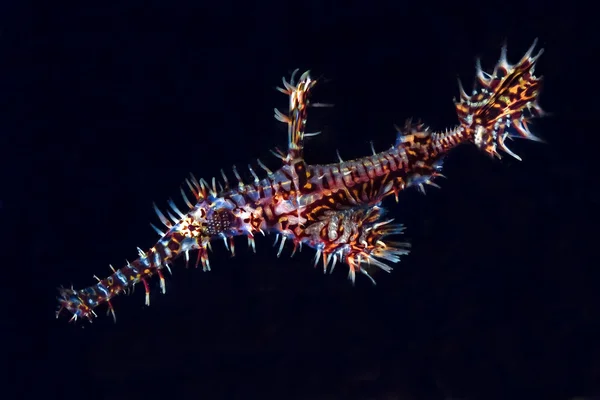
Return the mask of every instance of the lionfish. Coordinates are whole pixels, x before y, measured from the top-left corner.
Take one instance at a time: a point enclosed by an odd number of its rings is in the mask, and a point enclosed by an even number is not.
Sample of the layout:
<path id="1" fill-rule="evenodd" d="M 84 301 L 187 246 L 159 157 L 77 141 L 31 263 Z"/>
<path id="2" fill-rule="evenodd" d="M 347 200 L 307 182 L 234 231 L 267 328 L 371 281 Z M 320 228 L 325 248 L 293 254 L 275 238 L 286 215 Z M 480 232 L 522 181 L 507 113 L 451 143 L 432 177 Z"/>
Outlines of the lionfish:
<path id="1" fill-rule="evenodd" d="M 441 132 L 434 132 L 420 123 L 407 122 L 403 129 L 398 128 L 395 143 L 386 150 L 357 159 L 321 165 L 307 165 L 303 156 L 305 138 L 314 134 L 305 132 L 308 108 L 324 104 L 310 102 L 310 94 L 318 81 L 305 71 L 296 82 L 293 73 L 289 82 L 283 77 L 283 87 L 276 88 L 289 97 L 289 112 L 285 114 L 275 109 L 275 118 L 288 126 L 288 151 L 272 151 L 283 163 L 278 170 L 272 171 L 259 160 L 257 165 L 266 173 L 262 180 L 249 164 L 249 170 L 254 180 L 244 183 L 235 166 L 232 171 L 238 182 L 232 185 L 222 169 L 222 182 L 198 180 L 191 176 L 186 182 L 194 201 L 190 201 L 182 187 L 181 193 L 189 210 L 184 214 L 172 200 L 167 218 L 155 205 L 156 214 L 167 229 L 161 230 L 152 225 L 161 237 L 147 252 L 138 248 L 139 257 L 104 279 L 97 278 L 97 284 L 83 289 L 60 288 L 58 317 L 64 308 L 72 314 L 71 320 L 85 318 L 91 321 L 96 314 L 94 309 L 105 302 L 116 321 L 111 299 L 142 281 L 145 288 L 145 304 L 149 306 L 149 278 L 158 274 L 161 291 L 165 293 L 164 271 L 182 254 L 189 263 L 191 251 L 196 251 L 195 265 L 210 271 L 209 250 L 213 241 L 223 241 L 227 249 L 235 254 L 235 236 L 246 236 L 250 248 L 255 251 L 255 235 L 272 233 L 277 235 L 279 257 L 287 241 L 293 244 L 292 255 L 304 245 L 316 249 L 315 266 L 321 261 L 324 272 L 332 271 L 338 262 L 349 268 L 349 279 L 354 283 L 357 272 L 375 282 L 370 273 L 378 269 L 391 273 L 390 263 L 399 263 L 400 257 L 409 253 L 410 243 L 390 241 L 386 237 L 403 233 L 403 226 L 385 218 L 381 200 L 392 194 L 398 199 L 398 193 L 412 185 L 423 191 L 424 185 L 438 186 L 432 181 L 440 175 L 443 157 L 451 150 L 468 141 L 488 154 L 500 158 L 500 150 L 520 160 L 506 145 L 506 140 L 518 137 L 539 141 L 529 130 L 528 121 L 543 114 L 538 102 L 542 79 L 534 76 L 535 65 L 543 50 L 533 55 L 537 39 L 519 62 L 513 65 L 508 63 L 504 45 L 499 61 L 491 74 L 483 71 L 478 59 L 476 66 L 477 86 L 470 96 L 466 93 L 459 81 L 460 99 L 454 99 L 459 125 Z"/>

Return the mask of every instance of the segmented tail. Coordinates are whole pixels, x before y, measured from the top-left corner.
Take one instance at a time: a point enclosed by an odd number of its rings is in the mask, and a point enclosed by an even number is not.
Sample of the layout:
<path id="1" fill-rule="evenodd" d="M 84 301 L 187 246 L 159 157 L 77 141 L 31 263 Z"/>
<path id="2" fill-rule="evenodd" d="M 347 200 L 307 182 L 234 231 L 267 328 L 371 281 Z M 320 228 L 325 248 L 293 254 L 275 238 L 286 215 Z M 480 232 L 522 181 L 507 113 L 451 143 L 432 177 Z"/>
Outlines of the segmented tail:
<path id="1" fill-rule="evenodd" d="M 460 100 L 455 101 L 456 108 L 460 122 L 458 130 L 478 146 L 490 155 L 499 157 L 498 148 L 517 159 L 521 160 L 519 156 L 512 152 L 505 144 L 505 138 L 521 137 L 532 140 L 540 140 L 529 131 L 528 123 L 531 118 L 542 116 L 543 112 L 538 103 L 542 79 L 534 76 L 535 63 L 543 52 L 542 48 L 535 56 L 531 56 L 537 43 L 537 38 L 530 48 L 517 64 L 512 65 L 508 63 L 506 55 L 506 45 L 502 48 L 500 60 L 490 75 L 481 69 L 480 60 L 477 60 L 477 83 L 481 86 L 474 90 L 471 96 L 467 95 L 459 80 L 460 94 Z"/>

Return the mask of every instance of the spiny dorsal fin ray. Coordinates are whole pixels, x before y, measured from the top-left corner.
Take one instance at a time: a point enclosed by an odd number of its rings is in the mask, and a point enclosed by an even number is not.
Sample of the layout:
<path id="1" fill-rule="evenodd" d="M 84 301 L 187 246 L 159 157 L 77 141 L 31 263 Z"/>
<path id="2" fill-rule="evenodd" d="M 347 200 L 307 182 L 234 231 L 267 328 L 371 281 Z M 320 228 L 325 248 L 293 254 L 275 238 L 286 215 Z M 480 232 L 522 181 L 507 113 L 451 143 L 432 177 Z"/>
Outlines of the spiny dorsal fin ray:
<path id="1" fill-rule="evenodd" d="M 292 161 L 303 157 L 304 140 L 305 136 L 309 136 L 305 132 L 305 126 L 307 118 L 307 110 L 309 106 L 309 100 L 310 92 L 316 83 L 316 80 L 311 79 L 309 71 L 304 72 L 296 83 L 295 78 L 298 69 L 293 72 L 289 82 L 282 78 L 284 88 L 278 87 L 277 89 L 281 92 L 289 96 L 289 109 L 287 115 L 276 109 L 274 111 L 275 119 L 288 125 L 288 152 L 283 161 L 290 164 Z"/>

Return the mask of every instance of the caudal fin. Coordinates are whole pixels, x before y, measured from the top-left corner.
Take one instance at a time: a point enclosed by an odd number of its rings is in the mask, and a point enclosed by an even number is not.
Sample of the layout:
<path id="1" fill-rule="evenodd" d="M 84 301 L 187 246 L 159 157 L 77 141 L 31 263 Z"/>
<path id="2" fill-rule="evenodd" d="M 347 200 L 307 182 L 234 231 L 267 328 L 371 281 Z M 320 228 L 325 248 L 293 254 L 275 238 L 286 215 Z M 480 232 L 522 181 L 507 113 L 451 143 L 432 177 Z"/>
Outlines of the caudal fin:
<path id="1" fill-rule="evenodd" d="M 491 74 L 482 70 L 479 59 L 477 63 L 477 87 L 471 95 L 467 95 L 459 81 L 460 91 L 460 100 L 454 100 L 460 122 L 460 130 L 481 149 L 493 156 L 500 157 L 499 149 L 520 160 L 519 156 L 513 153 L 505 144 L 506 138 L 520 137 L 532 140 L 541 140 L 530 132 L 528 125 L 530 119 L 544 114 L 538 103 L 542 79 L 534 76 L 535 63 L 543 52 L 543 48 L 533 57 L 533 52 L 537 42 L 537 38 L 533 44 L 519 62 L 513 65 L 508 63 L 506 55 L 506 45 L 502 49 L 501 56 L 499 61 Z"/>

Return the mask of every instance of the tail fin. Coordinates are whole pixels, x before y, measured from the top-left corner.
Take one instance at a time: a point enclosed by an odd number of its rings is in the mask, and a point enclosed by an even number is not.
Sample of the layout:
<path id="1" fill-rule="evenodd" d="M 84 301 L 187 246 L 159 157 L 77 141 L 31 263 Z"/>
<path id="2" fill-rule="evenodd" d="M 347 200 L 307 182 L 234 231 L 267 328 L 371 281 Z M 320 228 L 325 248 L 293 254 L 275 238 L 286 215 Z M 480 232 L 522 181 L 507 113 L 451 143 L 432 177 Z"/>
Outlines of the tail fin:
<path id="1" fill-rule="evenodd" d="M 530 119 L 544 114 L 538 102 L 541 86 L 541 79 L 533 75 L 536 62 L 542 53 L 542 48 L 534 57 L 532 54 L 537 43 L 537 39 L 517 64 L 512 65 L 507 62 L 506 53 L 506 46 L 502 47 L 501 57 L 492 74 L 487 73 L 482 70 L 479 59 L 477 63 L 477 79 L 479 86 L 470 96 L 466 94 L 459 80 L 460 92 L 460 100 L 455 102 L 460 124 L 459 129 L 479 147 L 490 155 L 499 157 L 498 148 L 521 161 L 520 157 L 508 149 L 505 143 L 506 138 L 520 137 L 532 140 L 540 140 L 530 132 L 528 125 Z"/>

